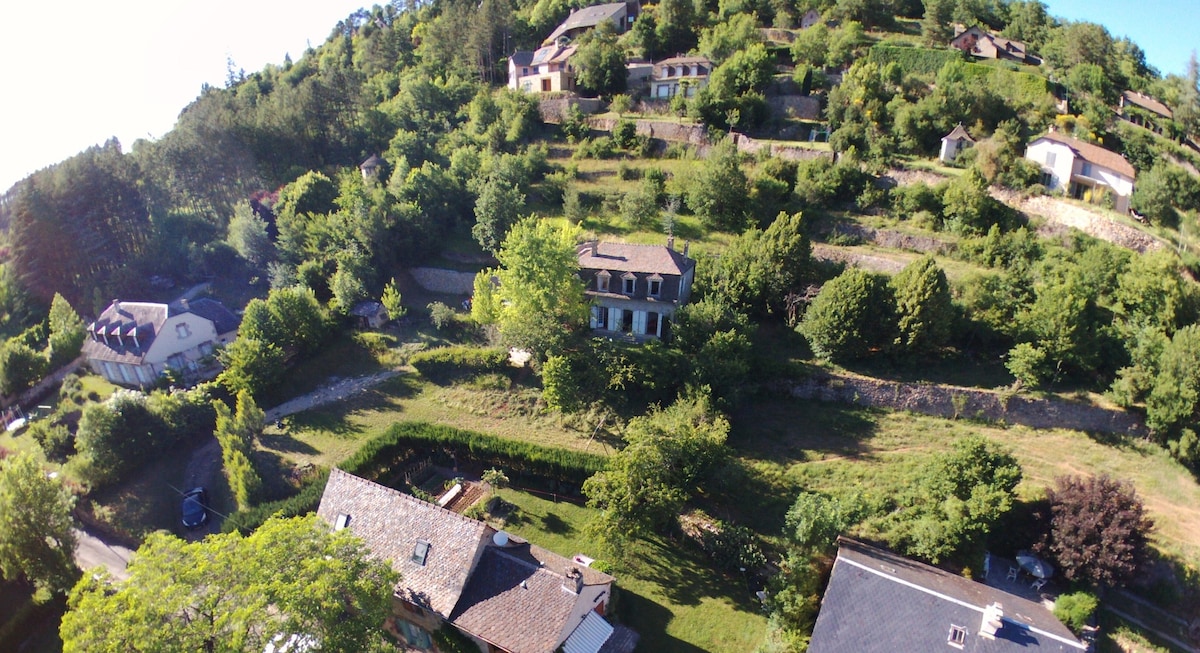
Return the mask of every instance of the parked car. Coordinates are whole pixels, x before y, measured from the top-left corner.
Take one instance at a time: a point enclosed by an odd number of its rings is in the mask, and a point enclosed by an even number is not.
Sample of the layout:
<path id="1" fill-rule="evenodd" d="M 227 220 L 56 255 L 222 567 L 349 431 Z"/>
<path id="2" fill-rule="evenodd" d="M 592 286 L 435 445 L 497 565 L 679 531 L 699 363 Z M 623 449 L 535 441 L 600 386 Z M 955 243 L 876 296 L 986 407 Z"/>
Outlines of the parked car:
<path id="1" fill-rule="evenodd" d="M 207 509 L 207 493 L 205 487 L 197 487 L 185 493 L 182 503 L 182 522 L 185 527 L 191 529 L 197 528 L 205 524 L 208 518 Z"/>

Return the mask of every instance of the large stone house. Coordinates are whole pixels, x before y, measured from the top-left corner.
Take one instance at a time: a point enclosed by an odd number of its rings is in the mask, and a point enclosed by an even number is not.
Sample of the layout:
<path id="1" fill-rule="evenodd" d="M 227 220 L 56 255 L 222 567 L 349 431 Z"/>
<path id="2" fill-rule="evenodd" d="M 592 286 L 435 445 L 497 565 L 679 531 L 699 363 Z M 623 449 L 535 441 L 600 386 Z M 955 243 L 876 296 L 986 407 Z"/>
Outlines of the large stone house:
<path id="1" fill-rule="evenodd" d="M 1091 143 L 1063 135 L 1053 130 L 1029 143 L 1024 157 L 1038 164 L 1043 169 L 1042 184 L 1052 190 L 1060 190 L 1073 198 L 1099 203 L 1111 194 L 1113 210 L 1125 214 L 1129 209 L 1130 198 L 1133 192 L 1136 172 L 1132 165 L 1120 154 Z"/>
<path id="2" fill-rule="evenodd" d="M 618 34 L 630 29 L 640 10 L 640 2 L 636 0 L 594 5 L 572 11 L 568 18 L 543 40 L 542 44 L 547 45 L 575 39 L 581 34 L 594 28 L 605 21 L 612 22 Z"/>
<path id="3" fill-rule="evenodd" d="M 215 374 L 220 369 L 210 360 L 216 346 L 230 343 L 236 336 L 240 320 L 219 302 L 205 298 L 171 304 L 114 301 L 86 328 L 87 336 L 82 351 L 94 371 L 115 384 L 134 387 L 152 385 L 169 368 L 187 377 L 201 378 Z"/>
<path id="4" fill-rule="evenodd" d="M 1018 63 L 1041 64 L 1041 60 L 1028 54 L 1026 43 L 1005 38 L 992 34 L 978 26 L 965 27 L 961 25 L 955 25 L 955 37 L 950 41 L 950 46 L 975 57 L 1013 61 Z"/>
<path id="5" fill-rule="evenodd" d="M 681 94 L 688 98 L 693 97 L 698 90 L 707 84 L 709 76 L 713 68 L 712 62 L 706 57 L 700 56 L 681 56 L 665 59 L 653 65 L 649 81 L 649 95 L 651 99 L 665 100 Z"/>
<path id="6" fill-rule="evenodd" d="M 437 651 L 431 634 L 448 623 L 473 640 L 483 653 L 631 653 L 638 639 L 632 630 L 611 624 L 603 617 L 612 598 L 612 577 L 455 512 L 333 468 L 318 509 L 318 515 L 335 529 L 345 528 L 364 541 L 373 556 L 390 561 L 403 578 L 393 591 L 394 609 L 386 627 L 414 650 Z"/>
<path id="7" fill-rule="evenodd" d="M 565 91 L 573 91 L 575 87 L 575 72 L 569 60 L 577 48 L 573 45 L 561 45 L 556 43 L 539 48 L 535 52 L 517 51 L 509 58 L 509 77 L 508 86 L 513 89 L 531 93 L 545 93 Z"/>
<path id="8" fill-rule="evenodd" d="M 1018 577 L 1015 569 L 984 571 L 986 585 L 856 541 L 842 538 L 808 648 L 809 653 L 928 653 L 936 651 L 961 651 L 985 653 L 1082 653 L 1089 649 L 1041 603 L 1040 596 Z"/>
<path id="9" fill-rule="evenodd" d="M 674 249 L 672 240 L 665 246 L 643 245 L 593 241 L 585 242 L 577 248 L 580 277 L 585 284 L 585 291 L 592 304 L 590 326 L 598 334 L 629 336 L 637 340 L 666 337 L 669 333 L 669 326 L 677 309 L 688 301 L 694 277 L 696 262 L 687 256 L 687 245 L 681 253 Z"/>

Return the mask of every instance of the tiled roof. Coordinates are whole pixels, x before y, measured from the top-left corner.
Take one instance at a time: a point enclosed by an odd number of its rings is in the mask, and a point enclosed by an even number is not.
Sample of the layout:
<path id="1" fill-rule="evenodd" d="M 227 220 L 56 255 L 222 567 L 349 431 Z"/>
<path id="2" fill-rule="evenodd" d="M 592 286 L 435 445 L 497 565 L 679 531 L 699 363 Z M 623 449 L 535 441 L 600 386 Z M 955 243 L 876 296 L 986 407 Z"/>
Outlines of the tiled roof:
<path id="1" fill-rule="evenodd" d="M 1094 144 L 1090 143 L 1051 131 L 1036 139 L 1045 139 L 1060 143 L 1067 146 L 1073 150 L 1075 154 L 1084 160 L 1109 169 L 1132 179 L 1136 177 L 1136 172 L 1132 165 L 1122 156 L 1117 153 Z"/>
<path id="2" fill-rule="evenodd" d="M 566 578 L 564 572 L 540 566 L 527 555 L 522 555 L 529 545 L 510 545 L 506 547 L 488 546 L 450 619 L 458 627 L 512 653 L 549 653 L 560 643 L 559 638 L 578 598 L 575 593 L 563 588 L 574 581 Z"/>
<path id="3" fill-rule="evenodd" d="M 943 140 L 965 140 L 974 143 L 975 141 L 967 132 L 960 122 L 952 131 L 943 138 Z"/>
<path id="4" fill-rule="evenodd" d="M 841 538 L 838 553 L 808 648 L 810 653 L 923 653 L 954 650 L 947 642 L 952 625 L 967 630 L 961 649 L 967 653 L 1034 653 L 1038 651 L 1077 653 L 1087 648 L 1041 604 L 859 542 Z M 999 602 L 1003 608 L 1002 625 L 993 639 L 979 634 L 986 606 Z"/>
<path id="5" fill-rule="evenodd" d="M 1136 92 L 1127 90 L 1122 93 L 1123 97 L 1126 102 L 1137 106 L 1169 119 L 1173 117 L 1173 113 L 1169 107 L 1152 97 Z"/>
<path id="6" fill-rule="evenodd" d="M 89 359 L 140 365 L 166 320 L 172 313 L 167 304 L 135 302 L 120 302 L 114 301 L 98 318 L 87 327 L 87 334 L 82 351 Z"/>
<path id="7" fill-rule="evenodd" d="M 554 41 L 568 31 L 574 29 L 594 27 L 605 20 L 616 21 L 617 15 L 626 9 L 626 2 L 618 2 L 590 6 L 573 11 L 564 22 L 557 27 L 542 43 L 548 43 Z"/>
<path id="8" fill-rule="evenodd" d="M 188 302 L 181 312 L 189 312 L 209 320 L 213 323 L 217 333 L 222 334 L 237 330 L 240 325 L 240 319 L 219 301 L 210 298 L 202 297 Z M 174 309 L 171 314 L 175 314 Z"/>
<path id="9" fill-rule="evenodd" d="M 578 262 L 581 268 L 614 272 L 624 272 L 668 274 L 680 276 L 695 266 L 694 260 L 667 246 L 588 241 L 577 247 Z"/>
<path id="10" fill-rule="evenodd" d="M 336 524 L 339 515 L 349 515 L 348 527 L 353 534 L 362 538 L 375 557 L 388 560 L 403 577 L 395 593 L 410 602 L 430 608 L 444 617 L 450 614 L 463 591 L 480 548 L 495 531 L 482 522 L 468 518 L 400 492 L 366 480 L 334 468 L 330 474 L 317 514 L 331 524 Z M 423 566 L 412 559 L 418 540 L 430 545 Z"/>

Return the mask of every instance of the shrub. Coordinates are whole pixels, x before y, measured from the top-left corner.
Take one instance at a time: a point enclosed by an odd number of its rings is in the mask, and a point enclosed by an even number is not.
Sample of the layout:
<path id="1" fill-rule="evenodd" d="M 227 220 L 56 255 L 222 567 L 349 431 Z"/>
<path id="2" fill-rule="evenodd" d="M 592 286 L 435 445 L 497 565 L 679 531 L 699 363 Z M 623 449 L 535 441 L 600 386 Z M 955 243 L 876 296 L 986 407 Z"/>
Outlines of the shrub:
<path id="1" fill-rule="evenodd" d="M 508 369 L 508 354 L 503 348 L 479 348 L 463 346 L 454 346 L 423 351 L 416 354 L 410 359 L 410 363 L 425 377 L 438 382 L 442 382 L 489 373 L 501 372 Z"/>
<path id="2" fill-rule="evenodd" d="M 75 437 L 66 426 L 61 424 L 52 424 L 47 421 L 38 421 L 30 425 L 29 434 L 38 443 L 49 460 L 60 463 L 65 462 L 75 449 Z"/>
<path id="3" fill-rule="evenodd" d="M 759 568 L 766 564 L 766 559 L 752 530 L 742 526 L 717 522 L 715 531 L 704 529 L 701 536 L 701 547 L 712 558 L 719 568 L 730 571 L 739 570 L 749 570 Z"/>
<path id="4" fill-rule="evenodd" d="M 430 313 L 430 320 L 434 327 L 439 331 L 452 331 L 458 328 L 458 323 L 457 315 L 454 309 L 447 305 L 441 302 L 432 302 L 427 307 Z"/>
<path id="5" fill-rule="evenodd" d="M 1077 633 L 1085 626 L 1098 606 L 1098 600 L 1096 596 L 1090 593 L 1081 591 L 1062 595 L 1055 600 L 1053 612 L 1055 617 Z"/>
<path id="6" fill-rule="evenodd" d="M 902 47 L 884 43 L 874 45 L 870 48 L 867 60 L 878 65 L 881 69 L 891 62 L 897 64 L 904 73 L 914 75 L 936 75 L 946 63 L 953 61 L 962 61 L 964 57 L 960 51 L 952 49 L 933 49 L 913 47 Z"/>
<path id="7" fill-rule="evenodd" d="M 617 122 L 612 131 L 612 138 L 614 143 L 619 147 L 625 149 L 631 149 L 637 145 L 637 139 L 636 126 L 633 121 L 622 119 Z"/>

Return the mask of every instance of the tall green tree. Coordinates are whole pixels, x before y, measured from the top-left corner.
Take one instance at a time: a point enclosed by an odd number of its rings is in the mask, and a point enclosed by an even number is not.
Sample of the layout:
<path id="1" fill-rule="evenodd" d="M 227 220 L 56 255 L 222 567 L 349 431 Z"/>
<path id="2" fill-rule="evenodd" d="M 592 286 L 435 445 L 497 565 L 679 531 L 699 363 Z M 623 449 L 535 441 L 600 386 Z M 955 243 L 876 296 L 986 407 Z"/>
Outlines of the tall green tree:
<path id="1" fill-rule="evenodd" d="M 495 175 L 485 183 L 480 191 L 475 204 L 476 223 L 472 229 L 472 234 L 483 249 L 487 251 L 496 251 L 504 240 L 509 230 L 518 220 L 520 211 L 525 205 L 525 195 L 521 192 L 517 185 Z"/>
<path id="2" fill-rule="evenodd" d="M 725 139 L 713 147 L 704 161 L 688 183 L 685 200 L 689 208 L 696 213 L 708 228 L 725 231 L 738 232 L 744 227 L 747 218 L 746 201 L 749 191 L 748 180 L 741 166 L 737 150 L 732 140 Z"/>
<path id="3" fill-rule="evenodd" d="M 261 652 L 277 634 L 311 637 L 325 651 L 383 651 L 383 626 L 392 609 L 392 591 L 399 577 L 386 563 L 373 557 L 349 530 L 333 531 L 314 515 L 289 519 L 273 518 L 246 538 L 236 533 L 215 534 L 197 542 L 186 542 L 163 532 L 151 534 L 130 562 L 127 581 L 114 581 L 102 572 L 87 576 L 73 589 L 60 631 L 65 652 L 172 651 Z"/>
<path id="4" fill-rule="evenodd" d="M 625 63 L 625 53 L 618 41 L 615 28 L 610 21 L 605 21 L 578 38 L 578 48 L 571 60 L 576 69 L 576 82 L 583 91 L 597 95 L 610 96 L 625 92 L 627 83 L 627 69 Z"/>
<path id="5" fill-rule="evenodd" d="M 886 278 L 855 268 L 849 268 L 839 276 L 826 283 L 811 304 L 797 330 L 807 339 L 812 350 L 818 357 L 838 361 L 862 359 L 874 350 L 887 348 L 895 338 L 895 300 Z"/>
<path id="6" fill-rule="evenodd" d="M 85 324 L 70 304 L 61 294 L 55 293 L 51 303 L 49 315 L 48 358 L 52 367 L 57 367 L 68 363 L 79 355 L 83 342 L 86 337 Z"/>
<path id="7" fill-rule="evenodd" d="M 216 416 L 215 436 L 221 448 L 225 474 L 233 491 L 239 510 L 244 510 L 251 506 L 261 486 L 261 479 L 255 470 L 250 458 L 254 445 L 254 439 L 262 432 L 265 416 L 264 412 L 259 408 L 248 390 L 242 389 L 237 393 L 236 408 L 233 413 L 224 402 L 214 400 L 213 405 Z"/>
<path id="8" fill-rule="evenodd" d="M 736 238 L 719 258 L 704 262 L 698 282 L 706 295 L 711 293 L 729 304 L 747 312 L 761 315 L 778 314 L 785 310 L 788 294 L 801 289 L 801 285 L 810 273 L 811 245 L 806 235 L 802 214 L 781 212 L 765 231 L 753 227 Z"/>
<path id="9" fill-rule="evenodd" d="M 581 333 L 587 322 L 587 305 L 584 300 L 583 285 L 577 275 L 578 261 L 575 249 L 579 228 L 565 225 L 558 227 L 535 218 L 526 218 L 513 226 L 497 253 L 501 268 L 483 270 L 477 275 L 472 306 L 472 317 L 482 324 L 495 323 L 505 344 L 531 351 L 538 361 L 563 350 L 565 345 Z"/>
<path id="10" fill-rule="evenodd" d="M 33 454 L 19 453 L 0 462 L 0 571 L 7 580 L 25 579 L 35 584 L 40 594 L 46 598 L 51 593 L 65 594 L 75 582 L 79 575 L 74 560 L 76 540 L 73 530 L 74 522 L 71 513 L 76 499 L 62 484 L 61 480 L 47 477 Z"/>
<path id="11" fill-rule="evenodd" d="M 241 202 L 236 205 L 228 226 L 227 242 L 235 249 L 242 258 L 254 265 L 263 265 L 273 257 L 274 247 L 269 236 L 267 223 L 254 211 L 249 202 Z"/>
<path id="12" fill-rule="evenodd" d="M 930 353 L 945 344 L 951 334 L 956 317 L 948 283 L 944 273 L 931 256 L 927 256 L 911 263 L 892 279 L 895 296 L 899 335 L 898 343 L 904 351 L 915 354 Z"/>

